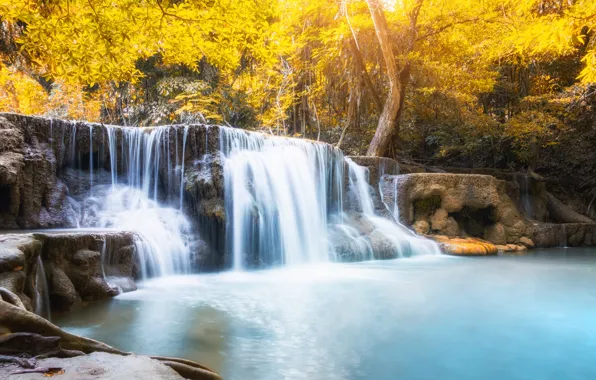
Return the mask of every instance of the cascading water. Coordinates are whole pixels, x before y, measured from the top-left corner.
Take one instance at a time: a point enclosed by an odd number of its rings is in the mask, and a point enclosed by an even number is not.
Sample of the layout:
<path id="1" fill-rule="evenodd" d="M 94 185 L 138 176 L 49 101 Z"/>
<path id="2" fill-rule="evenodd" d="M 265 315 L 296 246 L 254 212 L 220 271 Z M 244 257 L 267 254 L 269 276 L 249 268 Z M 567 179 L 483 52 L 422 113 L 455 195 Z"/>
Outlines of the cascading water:
<path id="1" fill-rule="evenodd" d="M 143 277 L 170 275 L 191 272 L 191 258 L 189 246 L 190 223 L 181 210 L 184 180 L 183 169 L 178 166 L 178 162 L 184 163 L 183 156 L 173 164 L 170 159 L 170 139 L 173 135 L 178 146 L 177 127 L 135 128 L 124 128 L 105 126 L 110 160 L 110 175 L 111 183 L 94 184 L 93 163 L 93 155 L 94 151 L 92 129 L 90 129 L 90 176 L 89 180 L 92 186 L 83 204 L 83 214 L 81 227 L 109 228 L 136 232 L 139 236 L 136 245 Z M 186 143 L 186 127 L 185 127 L 182 152 Z M 159 185 L 164 183 L 168 184 L 163 192 Z"/>
<path id="2" fill-rule="evenodd" d="M 338 255 L 335 249 L 338 240 L 348 240 L 351 250 L 357 251 L 360 259 L 371 259 L 375 257 L 374 248 L 368 238 L 345 218 L 343 210 L 344 162 L 348 161 L 349 173 L 348 199 L 351 206 L 358 204 L 357 209 L 372 227 L 378 242 L 380 236 L 394 251 L 390 257 L 410 256 L 415 253 L 439 253 L 438 246 L 433 242 L 417 236 L 403 226 L 375 214 L 371 188 L 365 177 L 365 170 L 348 159 L 344 160 L 343 154 L 330 146 L 303 140 L 280 138 L 228 128 L 220 128 L 220 138 L 221 150 L 225 155 L 224 173 L 225 181 L 228 248 L 233 258 L 233 269 L 238 270 L 266 265 L 286 265 L 334 260 Z"/>
<path id="3" fill-rule="evenodd" d="M 229 128 L 220 128 L 221 150 L 225 156 L 224 175 L 225 180 L 228 247 L 233 254 L 233 268 L 237 270 L 263 265 L 278 265 L 328 261 L 329 257 L 326 231 L 329 212 L 341 210 L 341 195 L 343 164 L 341 152 L 327 145 L 301 140 L 271 137 Z"/>
<path id="4" fill-rule="evenodd" d="M 527 174 L 522 174 L 517 176 L 518 179 L 521 175 L 521 181 L 517 180 L 520 186 L 520 199 L 521 207 L 526 216 L 530 218 L 535 218 L 534 211 L 532 206 L 531 193 L 530 194 L 531 186 L 531 177 Z"/>
<path id="5" fill-rule="evenodd" d="M 35 310 L 36 314 L 40 315 L 48 320 L 51 320 L 50 304 L 49 295 L 49 289 L 44 266 L 40 255 L 37 258 L 36 286 L 36 306 Z"/>
<path id="6" fill-rule="evenodd" d="M 392 246 L 397 257 L 405 257 L 417 254 L 440 254 L 440 250 L 437 244 L 432 241 L 419 236 L 398 222 L 387 219 L 376 215 L 372 195 L 374 191 L 368 182 L 367 169 L 354 163 L 351 159 L 345 158 L 348 163 L 349 171 L 348 175 L 349 181 L 349 193 L 352 198 L 351 204 L 357 204 L 357 209 L 361 210 L 364 216 L 374 227 Z M 398 206 L 394 204 L 394 213 Z"/>
<path id="7" fill-rule="evenodd" d="M 385 258 L 437 251 L 435 244 L 415 235 L 406 228 L 376 214 L 372 189 L 366 179 L 365 169 L 344 158 L 341 151 L 329 145 L 306 140 L 282 138 L 225 127 L 219 127 L 221 157 L 210 149 L 207 131 L 202 141 L 189 126 L 171 126 L 148 128 L 133 128 L 109 126 L 93 127 L 77 138 L 77 124 L 72 123 L 70 160 L 77 169 L 86 171 L 83 176 L 74 174 L 73 184 L 81 200 L 79 223 L 81 227 L 136 231 L 139 236 L 136 246 L 144 277 L 158 276 L 190 272 L 193 268 L 192 244 L 195 235 L 189 220 L 184 216 L 185 172 L 186 166 L 196 174 L 197 165 L 203 165 L 206 161 L 186 156 L 190 150 L 193 157 L 200 151 L 216 160 L 223 158 L 226 250 L 232 260 L 231 266 L 236 270 L 275 265 L 287 265 L 344 259 L 337 251 L 337 239 L 349 241 L 361 255 L 361 259 Z M 379 240 L 389 241 L 394 255 L 376 255 Z M 358 220 L 344 212 L 344 201 L 358 205 Z M 373 230 L 363 231 L 362 221 Z M 84 144 L 79 149 L 76 145 L 80 139 Z M 83 180 L 87 180 L 87 187 L 80 185 Z"/>

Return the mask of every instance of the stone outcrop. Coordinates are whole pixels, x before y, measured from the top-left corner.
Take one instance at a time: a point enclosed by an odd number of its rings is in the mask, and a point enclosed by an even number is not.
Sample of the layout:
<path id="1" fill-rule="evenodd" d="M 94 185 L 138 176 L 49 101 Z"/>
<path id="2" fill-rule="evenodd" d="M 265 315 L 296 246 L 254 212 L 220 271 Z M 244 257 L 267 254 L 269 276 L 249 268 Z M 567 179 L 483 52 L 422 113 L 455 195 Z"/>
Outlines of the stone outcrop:
<path id="1" fill-rule="evenodd" d="M 536 223 L 533 227 L 533 235 L 532 239 L 536 246 L 541 248 L 560 247 L 596 246 L 596 224 L 592 223 L 568 223 L 564 224 L 544 223 Z"/>
<path id="2" fill-rule="evenodd" d="M 68 189 L 56 176 L 57 162 L 53 149 L 43 139 L 38 136 L 34 127 L 26 127 L 21 124 L 15 123 L 0 114 L 0 227 L 9 228 L 28 228 L 67 227 L 74 226 L 72 206 L 67 199 Z"/>
<path id="3" fill-rule="evenodd" d="M 415 173 L 396 176 L 386 176 L 383 187 L 383 198 L 386 204 L 395 203 L 400 222 L 421 232 L 426 230 L 428 234 L 446 235 L 451 238 L 460 237 L 471 237 L 482 238 L 496 244 L 523 244 L 522 240 L 529 244 L 533 231 L 506 192 L 506 183 L 488 175 L 470 175 L 439 173 Z"/>
<path id="4" fill-rule="evenodd" d="M 0 286 L 16 295 L 27 310 L 35 311 L 43 292 L 47 290 L 52 308 L 59 310 L 66 310 L 83 301 L 97 300 L 114 296 L 122 290 L 105 282 L 111 276 L 128 279 L 128 283 L 134 284 L 133 279 L 138 273 L 138 262 L 135 254 L 134 237 L 132 233 L 121 232 L 87 233 L 56 233 L 14 234 L 0 235 Z M 41 283 L 41 269 L 47 280 L 47 289 L 43 289 L 46 284 Z M 127 286 L 125 290 L 134 290 L 134 286 Z M 40 262 L 43 268 L 39 268 Z"/>

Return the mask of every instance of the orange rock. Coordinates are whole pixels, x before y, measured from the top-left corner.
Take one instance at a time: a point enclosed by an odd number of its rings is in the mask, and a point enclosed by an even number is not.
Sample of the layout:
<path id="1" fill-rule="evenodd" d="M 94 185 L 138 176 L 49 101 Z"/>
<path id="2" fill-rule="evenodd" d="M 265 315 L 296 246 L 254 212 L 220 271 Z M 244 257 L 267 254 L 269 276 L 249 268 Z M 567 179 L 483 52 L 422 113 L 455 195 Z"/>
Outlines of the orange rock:
<path id="1" fill-rule="evenodd" d="M 476 238 L 450 238 L 438 235 L 439 236 L 428 236 L 437 242 L 445 254 L 460 256 L 477 256 L 496 255 L 498 251 L 497 247 L 493 244 L 484 240 Z"/>

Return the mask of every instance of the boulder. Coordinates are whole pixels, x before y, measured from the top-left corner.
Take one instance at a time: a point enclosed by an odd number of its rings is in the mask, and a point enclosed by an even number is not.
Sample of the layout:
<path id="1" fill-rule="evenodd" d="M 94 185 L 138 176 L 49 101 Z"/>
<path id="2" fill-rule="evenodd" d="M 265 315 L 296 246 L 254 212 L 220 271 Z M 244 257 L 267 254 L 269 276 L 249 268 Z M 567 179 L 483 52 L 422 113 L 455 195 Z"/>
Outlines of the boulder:
<path id="1" fill-rule="evenodd" d="M 397 204 L 400 222 L 405 225 L 427 221 L 431 227 L 431 233 L 464 237 L 471 236 L 484 239 L 496 244 L 519 244 L 522 238 L 531 239 L 532 230 L 507 193 L 507 183 L 488 175 L 436 173 L 417 173 L 394 176 L 386 176 L 382 185 L 383 199 L 388 204 Z"/>
<path id="2" fill-rule="evenodd" d="M 151 379 L 172 380 L 185 379 L 172 369 L 158 361 L 145 356 L 130 355 L 124 356 L 101 352 L 97 352 L 87 355 L 83 355 L 70 358 L 50 358 L 38 360 L 36 367 L 41 368 L 57 368 L 56 373 L 61 380 L 75 380 L 120 379 L 140 380 Z M 23 373 L 23 368 L 14 364 L 4 367 L 0 372 L 0 380 L 9 380 L 17 377 L 21 380 L 39 379 L 44 372 Z M 21 373 L 16 376 L 11 373 Z"/>

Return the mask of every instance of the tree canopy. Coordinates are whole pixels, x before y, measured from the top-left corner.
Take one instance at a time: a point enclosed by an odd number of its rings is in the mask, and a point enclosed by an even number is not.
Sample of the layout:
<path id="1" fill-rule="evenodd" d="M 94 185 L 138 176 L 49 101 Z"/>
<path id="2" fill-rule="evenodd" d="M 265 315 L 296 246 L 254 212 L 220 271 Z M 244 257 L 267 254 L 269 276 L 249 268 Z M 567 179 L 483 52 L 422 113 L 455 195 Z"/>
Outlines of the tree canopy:
<path id="1" fill-rule="evenodd" d="M 328 2 L 301 0 L 0 0 L 0 110 L 130 125 L 150 125 L 198 120 L 330 141 L 352 153 L 454 160 L 463 154 L 476 155 L 488 165 L 532 165 L 537 158 L 537 148 L 559 143 L 570 110 L 556 106 L 587 92 L 587 84 L 596 81 L 596 49 L 593 29 L 596 22 L 596 0 L 334 0 Z"/>

